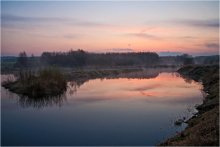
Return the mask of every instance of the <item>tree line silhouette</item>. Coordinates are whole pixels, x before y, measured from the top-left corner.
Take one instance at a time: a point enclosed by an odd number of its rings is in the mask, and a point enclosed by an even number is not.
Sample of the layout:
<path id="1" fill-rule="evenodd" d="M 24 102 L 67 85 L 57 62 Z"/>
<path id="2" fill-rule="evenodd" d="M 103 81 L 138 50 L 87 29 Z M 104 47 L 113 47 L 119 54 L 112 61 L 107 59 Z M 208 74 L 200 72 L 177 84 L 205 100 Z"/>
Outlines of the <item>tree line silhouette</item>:
<path id="1" fill-rule="evenodd" d="M 138 52 L 116 53 L 92 53 L 84 51 L 84 50 L 79 49 L 77 50 L 71 50 L 67 52 L 43 52 L 41 56 L 40 57 L 36 57 L 33 55 L 30 57 L 27 56 L 26 52 L 22 52 L 20 53 L 16 63 L 15 62 L 15 67 L 25 67 L 48 66 L 74 67 L 81 67 L 88 66 L 103 67 L 126 66 L 146 66 L 169 65 L 181 65 L 194 64 L 194 60 L 192 56 L 185 54 L 179 56 L 169 57 L 159 57 L 158 53 L 152 52 Z"/>

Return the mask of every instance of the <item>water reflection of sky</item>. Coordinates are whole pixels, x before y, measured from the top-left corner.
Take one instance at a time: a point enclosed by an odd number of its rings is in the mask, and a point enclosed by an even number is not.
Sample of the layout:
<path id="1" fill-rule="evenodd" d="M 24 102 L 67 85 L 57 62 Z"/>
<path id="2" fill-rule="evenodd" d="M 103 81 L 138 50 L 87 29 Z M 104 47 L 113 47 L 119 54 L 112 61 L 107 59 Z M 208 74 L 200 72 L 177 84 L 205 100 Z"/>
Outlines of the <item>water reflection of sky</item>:
<path id="1" fill-rule="evenodd" d="M 166 138 L 175 134 L 186 126 L 176 127 L 173 125 L 175 120 L 184 117 L 190 117 L 194 111 L 194 105 L 202 102 L 201 84 L 194 82 L 185 80 L 176 73 L 160 73 L 154 78 L 120 78 L 98 79 L 88 80 L 76 86 L 77 81 L 72 86 L 72 93 L 68 90 L 65 95 L 65 99 L 46 100 L 41 103 L 27 99 L 23 99 L 15 94 L 9 92 L 1 87 L 2 125 L 2 144 L 7 145 L 95 145 L 154 145 L 160 142 Z"/>
<path id="2" fill-rule="evenodd" d="M 195 82 L 188 83 L 181 77 L 177 74 L 165 73 L 161 73 L 156 78 L 146 79 L 129 79 L 125 78 L 113 79 L 99 79 L 91 80 L 87 82 L 77 89 L 75 94 L 69 94 L 67 91 L 67 99 L 70 100 L 85 102 L 89 102 L 101 100 L 122 100 L 126 101 L 131 100 L 138 100 L 150 102 L 160 103 L 160 102 L 181 104 L 184 103 L 194 103 L 200 101 L 200 98 L 195 98 L 201 95 L 200 89 L 202 88 L 200 84 Z"/>

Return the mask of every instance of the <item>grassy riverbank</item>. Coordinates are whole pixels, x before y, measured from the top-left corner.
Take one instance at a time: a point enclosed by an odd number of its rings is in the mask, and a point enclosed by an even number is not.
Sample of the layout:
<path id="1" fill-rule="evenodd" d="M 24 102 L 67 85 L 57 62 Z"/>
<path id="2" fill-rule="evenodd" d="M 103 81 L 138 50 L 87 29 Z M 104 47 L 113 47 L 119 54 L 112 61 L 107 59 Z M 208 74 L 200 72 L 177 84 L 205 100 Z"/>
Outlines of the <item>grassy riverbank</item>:
<path id="1" fill-rule="evenodd" d="M 65 72 L 64 72 L 66 77 L 69 79 L 87 79 L 104 78 L 110 76 L 114 76 L 125 73 L 129 73 L 133 72 L 142 71 L 142 68 L 119 68 L 117 69 L 99 69 L 83 70 L 84 69 L 80 70 L 76 70 Z"/>
<path id="2" fill-rule="evenodd" d="M 165 146 L 163 145 L 175 146 L 179 145 L 182 146 L 191 145 L 189 146 L 202 145 L 213 145 L 218 146 L 219 144 L 219 67 L 218 65 L 215 65 L 211 66 L 189 66 L 183 67 L 177 71 L 186 78 L 188 78 L 193 79 L 193 80 L 202 82 L 202 83 L 204 87 L 203 91 L 207 93 L 207 95 L 204 100 L 202 105 L 198 106 L 197 108 L 199 112 L 197 112 L 199 113 L 187 121 L 188 125 L 188 126 L 184 131 L 160 144 L 160 145 Z"/>

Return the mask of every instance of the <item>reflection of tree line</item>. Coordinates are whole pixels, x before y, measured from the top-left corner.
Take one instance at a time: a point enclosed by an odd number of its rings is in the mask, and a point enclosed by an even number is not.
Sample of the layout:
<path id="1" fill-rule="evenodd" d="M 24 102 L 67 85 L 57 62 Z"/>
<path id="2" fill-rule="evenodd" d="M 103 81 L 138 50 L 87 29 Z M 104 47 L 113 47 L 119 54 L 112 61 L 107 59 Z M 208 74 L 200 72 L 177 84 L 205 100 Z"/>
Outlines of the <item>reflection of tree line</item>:
<path id="1" fill-rule="evenodd" d="M 157 68 L 148 70 L 134 72 L 128 73 L 123 73 L 116 75 L 109 75 L 103 78 L 94 77 L 92 78 L 85 78 L 71 79 L 68 83 L 68 87 L 66 93 L 66 94 L 71 95 L 72 95 L 78 91 L 76 90 L 85 83 L 89 81 L 89 80 L 98 79 L 116 79 L 120 78 L 137 79 L 149 79 L 156 78 L 160 73 L 165 72 L 171 73 L 175 71 L 177 69 L 171 68 Z M 24 97 L 20 97 L 18 101 L 20 105 L 21 106 L 25 108 L 28 107 L 40 108 L 50 106 L 56 105 L 57 106 L 62 106 L 63 102 L 67 101 L 66 100 L 66 98 L 65 94 L 62 95 L 54 97 L 33 98 Z M 175 76 L 177 76 L 179 75 L 176 75 L 174 72 Z"/>

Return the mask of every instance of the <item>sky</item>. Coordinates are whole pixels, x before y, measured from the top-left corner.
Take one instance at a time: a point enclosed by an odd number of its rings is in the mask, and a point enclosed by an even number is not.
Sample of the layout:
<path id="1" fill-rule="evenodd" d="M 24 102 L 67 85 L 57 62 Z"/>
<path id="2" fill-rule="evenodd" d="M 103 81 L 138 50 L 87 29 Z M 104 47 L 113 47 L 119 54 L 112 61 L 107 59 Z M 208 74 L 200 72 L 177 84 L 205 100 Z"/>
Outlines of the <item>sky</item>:
<path id="1" fill-rule="evenodd" d="M 131 52 L 148 51 L 167 54 L 172 54 L 187 53 L 193 55 L 210 55 L 219 54 L 219 2 L 217 1 L 127 1 L 98 1 L 94 2 L 88 1 L 30 1 L 3 1 L 1 4 L 1 55 L 5 56 L 12 55 L 18 55 L 19 52 L 25 51 L 29 54 L 39 55 L 45 51 L 66 51 L 80 49 L 90 52 Z"/>

